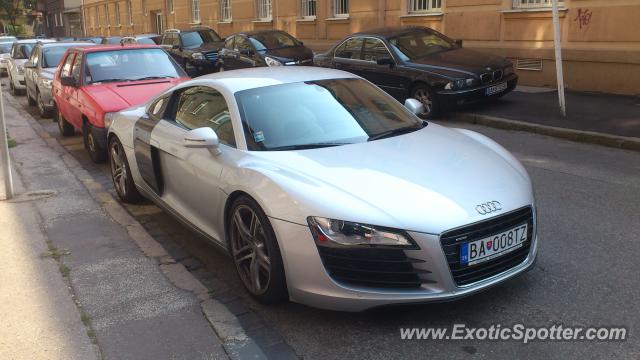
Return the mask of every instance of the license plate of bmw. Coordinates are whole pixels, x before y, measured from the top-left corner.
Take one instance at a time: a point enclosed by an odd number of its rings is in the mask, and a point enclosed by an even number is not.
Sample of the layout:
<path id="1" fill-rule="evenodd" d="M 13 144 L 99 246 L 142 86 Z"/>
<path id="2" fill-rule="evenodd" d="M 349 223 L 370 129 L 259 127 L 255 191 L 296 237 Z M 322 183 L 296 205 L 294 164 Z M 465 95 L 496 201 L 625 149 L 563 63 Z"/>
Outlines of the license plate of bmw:
<path id="1" fill-rule="evenodd" d="M 502 92 L 507 89 L 507 82 L 486 88 L 486 96 L 489 96 Z"/>
<path id="2" fill-rule="evenodd" d="M 487 261 L 501 256 L 521 248 L 527 239 L 528 224 L 524 223 L 508 230 L 479 240 L 463 243 L 460 246 L 460 263 L 463 265 L 473 265 Z"/>

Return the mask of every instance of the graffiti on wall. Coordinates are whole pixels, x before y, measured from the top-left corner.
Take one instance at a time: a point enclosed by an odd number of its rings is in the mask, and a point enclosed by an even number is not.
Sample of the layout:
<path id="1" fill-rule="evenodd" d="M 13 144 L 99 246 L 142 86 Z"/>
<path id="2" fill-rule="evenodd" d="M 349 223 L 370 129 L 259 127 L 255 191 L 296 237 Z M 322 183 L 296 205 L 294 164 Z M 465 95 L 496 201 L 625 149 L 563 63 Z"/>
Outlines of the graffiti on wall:
<path id="1" fill-rule="evenodd" d="M 577 17 L 573 20 L 579 24 L 580 29 L 587 28 L 589 25 L 592 18 L 593 13 L 592 11 L 588 9 L 578 8 L 578 12 Z"/>

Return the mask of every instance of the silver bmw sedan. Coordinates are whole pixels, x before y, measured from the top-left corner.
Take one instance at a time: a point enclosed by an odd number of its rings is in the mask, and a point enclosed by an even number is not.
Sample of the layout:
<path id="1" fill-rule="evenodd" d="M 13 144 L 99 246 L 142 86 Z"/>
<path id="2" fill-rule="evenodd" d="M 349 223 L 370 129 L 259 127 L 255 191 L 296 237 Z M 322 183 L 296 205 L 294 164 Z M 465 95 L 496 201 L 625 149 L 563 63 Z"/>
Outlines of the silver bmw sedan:
<path id="1" fill-rule="evenodd" d="M 408 98 L 404 106 L 375 86 L 358 76 L 326 68 L 251 68 L 209 75 L 179 84 L 144 105 L 106 116 L 105 123 L 109 126 L 109 154 L 114 185 L 121 200 L 132 203 L 145 196 L 231 255 L 243 286 L 255 298 L 267 304 L 290 300 L 321 308 L 356 311 L 384 305 L 449 300 L 476 293 L 522 273 L 534 264 L 537 243 L 535 206 L 531 181 L 525 169 L 510 153 L 491 139 L 470 130 L 452 129 L 425 122 L 414 114 L 424 111 L 417 100 Z"/>

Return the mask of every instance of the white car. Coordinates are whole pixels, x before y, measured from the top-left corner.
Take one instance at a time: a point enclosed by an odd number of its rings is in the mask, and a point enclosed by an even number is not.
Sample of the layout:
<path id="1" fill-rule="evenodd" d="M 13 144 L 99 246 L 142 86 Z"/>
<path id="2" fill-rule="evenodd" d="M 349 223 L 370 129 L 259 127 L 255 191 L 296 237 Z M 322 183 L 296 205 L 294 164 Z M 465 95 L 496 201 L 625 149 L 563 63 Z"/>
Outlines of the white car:
<path id="1" fill-rule="evenodd" d="M 7 65 L 8 63 L 13 42 L 18 40 L 13 36 L 0 36 L 0 73 L 6 73 L 7 69 Z"/>
<path id="2" fill-rule="evenodd" d="M 368 81 L 347 72 L 312 67 L 244 69 L 213 74 L 187 81 L 155 97 L 145 105 L 105 116 L 105 123 L 111 124 L 108 139 L 112 179 L 120 199 L 134 202 L 144 195 L 230 254 L 245 289 L 260 302 L 272 303 L 288 299 L 320 308 L 356 311 L 384 305 L 449 300 L 476 293 L 513 277 L 532 267 L 536 256 L 536 213 L 531 181 L 525 169 L 507 150 L 488 138 L 470 130 L 450 129 L 421 120 L 416 114 L 425 110 L 417 99 L 408 99 L 404 106 Z"/>
<path id="3" fill-rule="evenodd" d="M 14 42 L 12 46 L 7 64 L 7 71 L 9 78 L 9 85 L 14 95 L 24 94 L 26 87 L 24 75 L 24 65 L 28 60 L 31 54 L 31 51 L 37 42 L 44 43 L 55 42 L 55 40 L 45 39 L 28 39 L 26 40 L 19 40 Z"/>

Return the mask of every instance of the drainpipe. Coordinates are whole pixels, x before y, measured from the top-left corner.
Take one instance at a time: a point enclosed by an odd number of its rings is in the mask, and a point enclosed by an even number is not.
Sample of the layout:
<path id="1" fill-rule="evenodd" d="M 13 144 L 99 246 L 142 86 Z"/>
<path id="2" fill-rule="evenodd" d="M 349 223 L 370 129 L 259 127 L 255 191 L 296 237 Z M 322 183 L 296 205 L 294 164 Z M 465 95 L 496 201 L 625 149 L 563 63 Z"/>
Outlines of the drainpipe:
<path id="1" fill-rule="evenodd" d="M 561 33 L 559 15 L 558 4 L 558 0 L 552 0 L 552 11 L 553 21 L 554 37 L 555 59 L 557 78 L 559 102 L 559 106 L 562 117 L 566 117 L 566 110 L 564 86 L 564 81 L 561 48 Z"/>
<path id="2" fill-rule="evenodd" d="M 85 11 L 84 0 L 81 0 L 81 12 L 82 22 L 81 22 L 83 38 L 87 36 L 86 30 L 86 26 Z"/>

